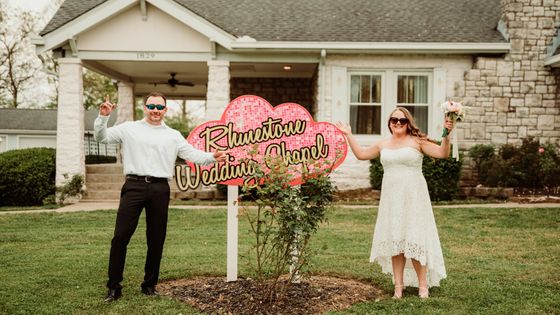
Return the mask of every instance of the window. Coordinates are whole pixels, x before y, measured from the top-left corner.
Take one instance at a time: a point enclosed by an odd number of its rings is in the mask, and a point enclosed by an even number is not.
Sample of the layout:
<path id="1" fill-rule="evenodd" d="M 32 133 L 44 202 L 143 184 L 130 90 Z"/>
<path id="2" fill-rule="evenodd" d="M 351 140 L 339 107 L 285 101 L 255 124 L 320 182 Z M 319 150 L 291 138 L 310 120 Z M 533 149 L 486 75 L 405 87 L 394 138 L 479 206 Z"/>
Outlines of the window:
<path id="1" fill-rule="evenodd" d="M 386 120 L 390 112 L 398 106 L 408 109 L 414 118 L 416 124 L 422 132 L 428 133 L 431 113 L 429 106 L 431 101 L 430 88 L 431 73 L 423 72 L 406 72 L 390 70 L 385 71 L 350 73 L 350 79 L 349 122 L 354 133 L 380 135 L 388 131 L 386 127 Z"/>
<path id="2" fill-rule="evenodd" d="M 412 115 L 417 126 L 422 132 L 427 133 L 428 129 L 428 76 L 410 75 L 398 75 L 397 90 L 397 106 L 406 108 Z"/>
<path id="3" fill-rule="evenodd" d="M 382 80 L 380 75 L 352 75 L 351 77 L 350 124 L 353 131 L 358 134 L 380 134 L 381 120 L 381 85 Z"/>

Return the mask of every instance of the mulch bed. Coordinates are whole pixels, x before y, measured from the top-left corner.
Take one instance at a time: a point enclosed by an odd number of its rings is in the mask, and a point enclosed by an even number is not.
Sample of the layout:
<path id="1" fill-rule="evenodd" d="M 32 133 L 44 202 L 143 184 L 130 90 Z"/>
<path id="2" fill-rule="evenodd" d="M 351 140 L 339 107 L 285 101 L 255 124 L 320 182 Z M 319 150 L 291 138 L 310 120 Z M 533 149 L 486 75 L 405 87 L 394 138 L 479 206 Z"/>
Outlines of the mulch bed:
<path id="1" fill-rule="evenodd" d="M 508 198 L 507 201 L 521 203 L 560 203 L 560 187 L 556 187 L 549 189 L 535 189 L 515 188 L 513 196 Z M 377 205 L 379 201 L 380 191 L 369 188 L 361 188 L 352 190 L 338 191 L 335 193 L 334 200 L 341 203 L 347 203 L 360 202 L 373 205 Z M 505 200 L 501 199 L 495 201 L 502 202 Z M 487 201 L 487 199 L 478 199 L 482 201 Z M 477 200 L 473 198 L 470 200 Z"/>
<path id="2" fill-rule="evenodd" d="M 339 191 L 337 191 L 334 196 L 334 201 L 341 202 L 341 203 L 348 202 L 354 202 L 358 201 L 363 202 L 367 202 L 373 204 L 377 204 L 379 200 L 380 196 L 380 190 L 374 190 L 370 188 L 360 188 L 358 189 Z"/>
<path id="3" fill-rule="evenodd" d="M 511 202 L 526 203 L 536 203 L 534 204 L 543 203 L 560 203 L 560 197 L 556 196 L 543 196 L 545 195 L 537 196 L 526 196 L 521 195 L 517 196 L 513 196 L 507 200 Z"/>
<path id="4" fill-rule="evenodd" d="M 355 280 L 324 276 L 314 276 L 307 280 L 304 280 L 300 283 L 291 285 L 284 299 L 273 304 L 266 303 L 259 297 L 257 283 L 250 279 L 240 279 L 234 282 L 227 282 L 225 278 L 219 277 L 201 277 L 190 279 L 180 279 L 163 282 L 158 284 L 158 291 L 163 295 L 172 297 L 192 306 L 202 312 L 213 314 L 280 314 L 287 315 L 320 314 L 330 311 L 347 309 L 354 304 L 369 301 L 376 301 L 382 298 L 384 294 L 382 290 L 370 284 Z"/>

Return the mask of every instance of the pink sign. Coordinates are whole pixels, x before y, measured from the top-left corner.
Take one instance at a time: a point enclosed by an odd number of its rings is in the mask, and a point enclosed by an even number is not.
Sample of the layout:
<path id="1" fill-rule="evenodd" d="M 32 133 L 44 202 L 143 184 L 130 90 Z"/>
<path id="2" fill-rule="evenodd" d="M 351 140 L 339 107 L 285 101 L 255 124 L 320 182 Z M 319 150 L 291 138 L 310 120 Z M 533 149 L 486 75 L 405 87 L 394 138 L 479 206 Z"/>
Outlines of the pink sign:
<path id="1" fill-rule="evenodd" d="M 228 105 L 219 121 L 210 121 L 196 127 L 189 135 L 187 139 L 194 147 L 210 153 L 217 150 L 229 152 L 228 162 L 204 166 L 188 163 L 189 167 L 176 166 L 176 179 L 178 188 L 182 191 L 195 188 L 202 184 L 208 185 L 218 183 L 229 185 L 242 185 L 253 180 L 254 168 L 247 160 L 251 158 L 259 164 L 265 164 L 264 156 L 281 155 L 285 165 L 290 166 L 294 177 L 290 184 L 295 185 L 302 183 L 301 172 L 308 162 L 321 161 L 324 168 L 331 167 L 336 169 L 344 160 L 347 153 L 346 140 L 342 132 L 331 123 L 323 122 L 315 122 L 305 108 L 295 103 L 286 103 L 273 107 L 263 98 L 251 95 L 237 97 Z M 251 157 L 248 153 L 257 144 L 259 153 Z"/>

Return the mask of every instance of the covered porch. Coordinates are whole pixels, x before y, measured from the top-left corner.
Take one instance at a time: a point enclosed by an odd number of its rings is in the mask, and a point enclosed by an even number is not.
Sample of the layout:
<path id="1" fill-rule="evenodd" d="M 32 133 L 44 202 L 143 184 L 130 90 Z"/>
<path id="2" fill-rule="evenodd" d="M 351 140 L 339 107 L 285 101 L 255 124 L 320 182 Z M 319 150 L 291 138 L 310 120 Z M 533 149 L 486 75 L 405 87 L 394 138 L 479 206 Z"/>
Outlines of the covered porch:
<path id="1" fill-rule="evenodd" d="M 230 43 L 239 40 L 181 6 L 165 1 L 107 1 L 65 24 L 61 25 L 51 22 L 35 42 L 38 52 L 52 50 L 59 62 L 59 74 L 56 185 L 63 185 L 66 180 L 64 175 L 85 174 L 83 86 L 82 76 L 84 67 L 114 79 L 118 86 L 118 100 L 117 123 L 141 118 L 135 116 L 135 104 L 143 104 L 142 97 L 153 91 L 163 92 L 169 99 L 182 100 L 200 100 L 204 102 L 205 120 L 218 119 L 230 100 L 243 94 L 257 94 L 267 99 L 273 105 L 285 102 L 295 102 L 305 107 L 313 114 L 317 112 L 318 73 L 321 56 L 317 52 L 297 53 L 269 53 L 251 49 L 233 50 Z"/>

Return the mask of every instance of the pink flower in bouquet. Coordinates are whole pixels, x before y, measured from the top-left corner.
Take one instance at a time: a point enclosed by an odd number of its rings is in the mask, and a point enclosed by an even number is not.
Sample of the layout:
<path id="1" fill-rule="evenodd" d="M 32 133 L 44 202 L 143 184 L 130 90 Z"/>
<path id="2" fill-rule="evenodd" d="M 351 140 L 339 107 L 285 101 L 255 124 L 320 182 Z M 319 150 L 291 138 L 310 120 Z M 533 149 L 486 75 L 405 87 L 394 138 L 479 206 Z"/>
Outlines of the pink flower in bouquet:
<path id="1" fill-rule="evenodd" d="M 460 103 L 450 102 L 449 106 L 448 107 L 448 112 L 450 112 L 458 114 L 462 111 L 462 107 Z"/>
<path id="2" fill-rule="evenodd" d="M 543 154 L 545 151 L 546 150 L 542 147 L 538 147 L 540 148 L 538 150 L 539 154 Z"/>
<path id="3" fill-rule="evenodd" d="M 462 104 L 459 102 L 447 101 L 441 104 L 441 108 L 447 118 L 451 119 L 455 124 L 455 122 L 464 120 L 465 113 Z M 444 129 L 443 132 L 442 137 L 446 137 L 449 133 L 448 129 Z"/>
<path id="4" fill-rule="evenodd" d="M 449 101 L 442 103 L 441 107 L 444 113 L 447 117 L 449 117 L 455 121 L 460 121 L 464 119 L 464 109 L 461 103 L 457 102 L 456 102 Z"/>

